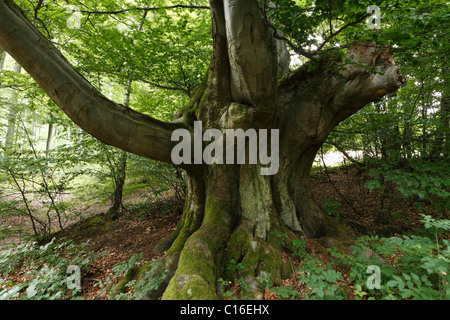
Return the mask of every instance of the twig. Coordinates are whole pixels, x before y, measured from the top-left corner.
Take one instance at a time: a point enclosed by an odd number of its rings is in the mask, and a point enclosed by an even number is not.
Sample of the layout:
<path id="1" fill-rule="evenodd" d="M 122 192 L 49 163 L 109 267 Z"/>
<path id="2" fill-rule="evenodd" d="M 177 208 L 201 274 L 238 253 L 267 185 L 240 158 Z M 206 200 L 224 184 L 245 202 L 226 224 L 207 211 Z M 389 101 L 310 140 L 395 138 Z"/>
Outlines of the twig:
<path id="1" fill-rule="evenodd" d="M 51 223 L 50 218 L 48 215 L 51 208 L 52 207 L 53 207 L 57 215 L 59 225 L 62 230 L 63 228 L 60 213 L 55 203 L 55 200 L 49 188 L 49 186 L 43 170 L 39 169 L 43 183 L 42 187 L 43 186 L 47 194 L 51 201 L 51 207 L 50 205 L 48 212 L 47 210 L 47 215 L 49 219 L 49 223 Z M 23 129 L 28 141 L 33 153 L 36 160 L 39 160 L 39 157 L 37 153 L 33 143 L 23 120 L 21 119 Z M 49 226 L 49 233 L 50 231 L 50 224 Z"/>
<path id="2" fill-rule="evenodd" d="M 317 49 L 314 53 L 317 54 L 322 50 L 324 46 L 340 33 L 347 28 L 351 26 L 353 26 L 361 22 L 369 16 L 370 15 L 366 14 L 359 19 L 341 27 L 337 31 L 333 33 L 332 31 L 330 34 L 331 35 L 327 37 Z"/>

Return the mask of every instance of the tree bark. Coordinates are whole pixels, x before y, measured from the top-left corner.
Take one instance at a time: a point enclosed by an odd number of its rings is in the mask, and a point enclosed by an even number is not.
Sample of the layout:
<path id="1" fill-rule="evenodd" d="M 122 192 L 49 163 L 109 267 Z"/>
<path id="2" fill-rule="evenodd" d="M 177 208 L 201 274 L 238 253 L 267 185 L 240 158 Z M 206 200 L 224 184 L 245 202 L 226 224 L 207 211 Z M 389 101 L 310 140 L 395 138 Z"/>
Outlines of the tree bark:
<path id="1" fill-rule="evenodd" d="M 6 52 L 4 52 L 1 48 L 0 51 L 0 71 L 3 70 L 6 58 Z"/>
<path id="2" fill-rule="evenodd" d="M 158 270 L 167 271 L 163 278 L 162 287 L 149 291 L 144 298 L 183 299 L 217 299 L 217 278 L 238 276 L 243 278 L 247 285 L 246 294 L 255 298 L 263 297 L 257 282 L 263 277 L 268 277 L 273 281 L 281 277 L 282 264 L 278 234 L 287 234 L 290 240 L 296 237 L 348 236 L 323 212 L 313 199 L 310 186 L 310 172 L 316 153 L 333 128 L 367 104 L 397 89 L 404 82 L 388 50 L 370 43 L 358 44 L 350 48 L 344 57 L 320 59 L 288 74 L 279 81 L 279 44 L 273 39 L 271 30 L 264 20 L 258 1 L 211 0 L 213 47 L 212 58 L 207 77 L 173 123 L 163 123 L 111 102 L 101 95 L 32 27 L 21 11 L 9 0 L 1 0 L 0 5 L 0 45 L 16 58 L 63 110 L 80 126 L 101 140 L 127 151 L 170 163 L 170 152 L 174 144 L 170 139 L 172 130 L 185 127 L 193 134 L 195 121 L 201 121 L 203 130 L 218 129 L 227 136 L 227 129 L 256 129 L 279 130 L 279 171 L 274 175 L 260 175 L 262 163 L 185 165 L 189 181 L 184 211 L 172 236 L 155 249 L 167 251 Z M 232 272 L 225 267 L 231 262 L 238 263 L 243 267 Z M 335 246 L 336 240 L 327 243 Z"/>

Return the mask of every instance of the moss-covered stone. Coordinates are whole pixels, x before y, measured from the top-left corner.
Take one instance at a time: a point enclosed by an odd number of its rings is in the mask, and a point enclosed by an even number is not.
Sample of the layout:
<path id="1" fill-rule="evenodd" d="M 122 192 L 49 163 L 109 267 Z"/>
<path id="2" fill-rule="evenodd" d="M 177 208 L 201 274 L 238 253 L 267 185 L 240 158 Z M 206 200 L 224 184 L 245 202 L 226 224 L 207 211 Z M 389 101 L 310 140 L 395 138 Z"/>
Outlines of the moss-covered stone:
<path id="1" fill-rule="evenodd" d="M 281 279 L 287 279 L 291 277 L 297 270 L 296 266 L 291 261 L 287 261 L 287 262 L 282 264 L 281 273 Z"/>
<path id="2" fill-rule="evenodd" d="M 85 219 L 80 227 L 88 229 L 97 228 L 99 224 L 103 224 L 107 221 L 106 220 L 104 215 L 98 215 Z"/>
<path id="3" fill-rule="evenodd" d="M 106 216 L 102 214 L 94 216 L 93 216 L 86 219 L 80 223 L 76 225 L 76 232 L 75 237 L 79 236 L 81 237 L 85 236 L 89 236 L 92 233 L 98 231 L 107 231 L 110 229 L 112 222 L 108 220 Z"/>
<path id="4" fill-rule="evenodd" d="M 324 220 L 324 224 L 327 231 L 325 236 L 318 239 L 318 242 L 326 248 L 335 248 L 342 253 L 347 253 L 348 249 L 353 243 L 354 237 L 350 230 L 341 225 L 337 223 L 330 217 L 326 216 Z"/>

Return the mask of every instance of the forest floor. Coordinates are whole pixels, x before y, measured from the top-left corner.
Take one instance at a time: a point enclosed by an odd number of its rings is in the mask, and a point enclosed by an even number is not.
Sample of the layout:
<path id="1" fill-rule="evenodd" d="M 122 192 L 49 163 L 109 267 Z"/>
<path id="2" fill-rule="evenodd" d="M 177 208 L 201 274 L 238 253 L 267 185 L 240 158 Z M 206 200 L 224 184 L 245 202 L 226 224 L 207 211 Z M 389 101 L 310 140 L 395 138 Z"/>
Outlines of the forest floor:
<path id="1" fill-rule="evenodd" d="M 153 252 L 154 246 L 164 240 L 174 231 L 183 209 L 183 201 L 176 201 L 170 197 L 153 204 L 138 203 L 135 195 L 127 199 L 128 203 L 126 213 L 118 219 L 113 221 L 106 219 L 104 213 L 108 207 L 99 207 L 91 213 L 89 218 L 74 223 L 56 234 L 55 237 L 71 239 L 78 243 L 89 241 L 88 248 L 98 254 L 106 250 L 108 254 L 96 259 L 87 275 L 83 275 L 82 288 L 82 296 L 84 300 L 106 299 L 106 293 L 101 291 L 101 287 L 97 283 L 107 281 L 108 276 L 114 284 L 120 280 L 122 276 L 116 276 L 112 268 L 119 263 L 128 261 L 134 254 L 142 254 L 142 263 L 149 262 L 164 254 Z M 421 213 L 430 214 L 426 206 L 418 210 L 413 201 L 408 201 L 393 192 L 383 200 L 378 192 L 370 191 L 364 188 L 364 184 L 366 177 L 353 167 L 342 167 L 338 169 L 332 169 L 316 171 L 312 176 L 312 188 L 315 199 L 327 212 L 341 222 L 345 222 L 357 237 L 366 234 L 375 234 L 385 237 L 399 235 L 406 231 L 421 227 Z M 316 252 L 319 245 L 315 240 L 307 240 L 307 252 Z M 0 226 L 19 222 L 9 221 L 4 216 L 0 221 Z M 12 281 L 19 282 L 20 274 L 10 276 Z M 266 292 L 265 299 L 273 299 L 273 293 Z M 295 279 L 285 279 L 284 284 L 294 283 Z M 288 254 L 283 254 L 283 259 L 289 260 L 293 258 Z M 379 216 L 381 206 L 385 209 L 381 211 L 390 213 Z M 298 261 L 294 261 L 294 265 L 298 265 Z"/>

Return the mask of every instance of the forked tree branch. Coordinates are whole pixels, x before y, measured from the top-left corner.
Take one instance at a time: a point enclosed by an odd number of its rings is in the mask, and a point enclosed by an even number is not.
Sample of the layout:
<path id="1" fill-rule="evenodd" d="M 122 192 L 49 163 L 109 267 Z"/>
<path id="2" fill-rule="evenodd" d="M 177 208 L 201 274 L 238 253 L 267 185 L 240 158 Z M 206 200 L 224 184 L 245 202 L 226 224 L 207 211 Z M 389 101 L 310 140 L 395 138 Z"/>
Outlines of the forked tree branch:
<path id="1" fill-rule="evenodd" d="M 394 63 L 392 54 L 388 48 L 379 47 L 371 43 L 360 43 L 349 48 L 344 58 L 330 58 L 330 61 L 321 61 L 321 65 L 312 71 L 308 71 L 308 66 L 304 65 L 284 78 L 278 88 L 280 112 L 280 145 L 282 150 L 285 145 L 289 150 L 283 150 L 291 157 L 295 157 L 295 153 L 300 154 L 311 145 L 321 145 L 334 127 L 369 103 L 380 99 L 387 94 L 395 91 L 405 82 L 398 67 Z"/>

